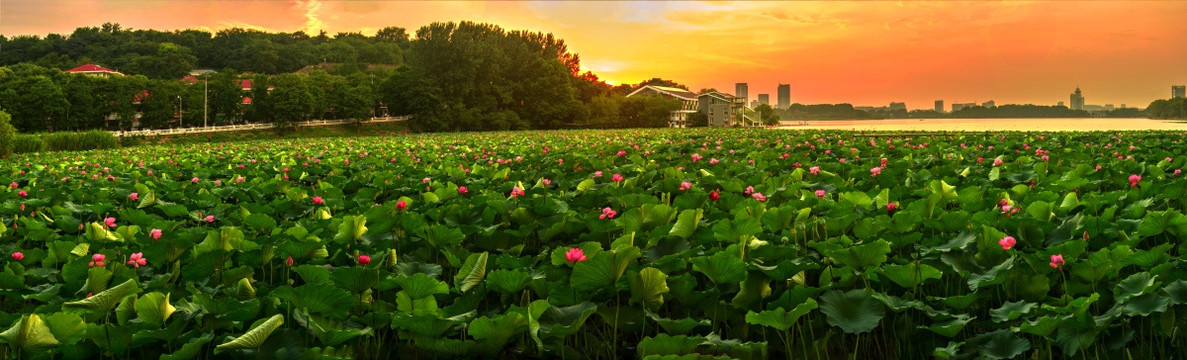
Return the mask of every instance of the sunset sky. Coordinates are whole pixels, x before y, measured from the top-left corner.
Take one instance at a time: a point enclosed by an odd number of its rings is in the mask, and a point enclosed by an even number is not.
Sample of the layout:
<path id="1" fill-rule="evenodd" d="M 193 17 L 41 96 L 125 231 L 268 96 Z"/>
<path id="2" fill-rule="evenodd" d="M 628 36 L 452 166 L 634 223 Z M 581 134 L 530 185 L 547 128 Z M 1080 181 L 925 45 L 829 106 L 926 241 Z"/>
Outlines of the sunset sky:
<path id="1" fill-rule="evenodd" d="M 555 33 L 581 56 L 583 67 L 614 83 L 634 83 L 654 77 L 676 80 L 695 90 L 710 87 L 732 93 L 736 82 L 749 82 L 751 99 L 768 92 L 774 102 L 777 83 L 791 84 L 793 102 L 883 106 L 892 101 L 905 101 L 909 108 L 931 108 L 934 100 L 944 99 L 947 108 L 954 102 L 1030 103 L 1048 105 L 1064 100 L 1077 85 L 1082 88 L 1088 104 L 1146 107 L 1151 100 L 1168 97 L 1171 84 L 1187 84 L 1187 1 L 887 2 L 728 2 L 632 2 L 378 1 L 202 1 L 4 0 L 0 5 L 0 35 L 71 33 L 76 27 L 115 22 L 126 28 L 169 30 L 191 28 L 212 30 L 239 27 L 288 32 L 360 32 L 370 34 L 385 26 L 405 27 L 411 32 L 432 22 L 465 20 L 494 23 L 508 29 L 524 29 Z"/>

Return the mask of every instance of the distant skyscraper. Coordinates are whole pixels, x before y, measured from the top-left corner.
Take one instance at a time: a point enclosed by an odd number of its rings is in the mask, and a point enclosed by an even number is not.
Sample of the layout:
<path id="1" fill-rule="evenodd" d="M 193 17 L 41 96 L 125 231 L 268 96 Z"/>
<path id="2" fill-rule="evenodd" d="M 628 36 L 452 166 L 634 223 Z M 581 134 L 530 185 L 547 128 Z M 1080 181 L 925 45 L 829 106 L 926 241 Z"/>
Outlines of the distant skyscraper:
<path id="1" fill-rule="evenodd" d="M 1065 103 L 1061 101 L 1057 103 L 1057 106 L 1062 107 L 1066 106 L 1065 105 Z"/>
<path id="2" fill-rule="evenodd" d="M 748 92 L 748 83 L 736 83 L 736 87 L 735 96 L 743 100 L 743 103 L 749 103 Z"/>
<path id="3" fill-rule="evenodd" d="M 1084 106 L 1084 98 L 1079 87 L 1075 88 L 1075 92 L 1070 95 L 1070 110 L 1083 110 Z"/>
<path id="4" fill-rule="evenodd" d="M 906 107 L 904 102 L 891 102 L 889 106 L 889 110 L 893 111 L 897 110 L 901 110 L 906 111 Z"/>
<path id="5" fill-rule="evenodd" d="M 1172 93 L 1171 98 L 1183 98 L 1187 97 L 1187 86 L 1183 85 L 1179 85 L 1175 86 L 1172 86 Z"/>
<path id="6" fill-rule="evenodd" d="M 942 100 L 936 100 L 935 102 L 934 111 L 939 113 L 943 113 L 944 111 L 944 101 Z"/>
<path id="7" fill-rule="evenodd" d="M 758 94 L 758 101 L 760 105 L 770 105 L 769 98 L 769 94 Z"/>
<path id="8" fill-rule="evenodd" d="M 777 108 L 785 109 L 789 107 L 791 103 L 790 98 L 790 84 L 779 84 L 777 91 Z"/>

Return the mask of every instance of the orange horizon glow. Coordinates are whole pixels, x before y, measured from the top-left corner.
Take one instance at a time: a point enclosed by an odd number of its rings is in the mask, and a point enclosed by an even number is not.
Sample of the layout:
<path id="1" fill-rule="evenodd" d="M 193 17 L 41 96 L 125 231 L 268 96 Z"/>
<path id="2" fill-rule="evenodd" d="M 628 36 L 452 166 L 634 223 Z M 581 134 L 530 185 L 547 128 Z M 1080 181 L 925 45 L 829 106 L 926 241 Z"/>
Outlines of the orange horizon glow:
<path id="1" fill-rule="evenodd" d="M 884 106 L 893 101 L 906 103 L 910 109 L 931 109 L 934 100 L 944 100 L 946 109 L 953 103 L 984 102 L 1054 105 L 1080 86 L 1088 104 L 1143 107 L 1153 100 L 1169 97 L 1169 86 L 1187 83 L 1187 27 L 1179 20 L 1187 17 L 1187 2 L 797 2 L 662 2 L 559 2 L 449 1 L 415 2 L 345 1 L 126 1 L 83 0 L 60 2 L 8 0 L 0 4 L 0 35 L 70 34 L 75 28 L 113 22 L 125 28 L 171 30 L 192 28 L 213 31 L 234 27 L 286 32 L 361 32 L 369 35 L 386 26 L 404 27 L 411 33 L 432 22 L 471 21 L 497 24 L 503 28 L 550 32 L 565 40 L 571 51 L 580 55 L 583 67 L 612 84 L 635 83 L 656 77 L 677 81 L 694 90 L 713 88 L 733 94 L 735 82 L 749 83 L 750 100 L 765 92 L 775 102 L 777 83 L 790 83 L 793 103 L 848 103 L 860 106 Z"/>

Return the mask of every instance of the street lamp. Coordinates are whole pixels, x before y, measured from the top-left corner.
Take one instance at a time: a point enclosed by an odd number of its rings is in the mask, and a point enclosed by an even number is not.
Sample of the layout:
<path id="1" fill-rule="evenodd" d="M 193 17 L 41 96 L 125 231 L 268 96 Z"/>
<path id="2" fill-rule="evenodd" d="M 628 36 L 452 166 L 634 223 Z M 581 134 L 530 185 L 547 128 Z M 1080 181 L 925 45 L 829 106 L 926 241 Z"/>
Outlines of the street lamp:
<path id="1" fill-rule="evenodd" d="M 182 98 L 179 94 L 177 97 L 179 104 L 179 128 L 183 127 L 183 115 Z"/>
<path id="2" fill-rule="evenodd" d="M 207 85 L 209 74 L 208 74 L 203 77 L 204 85 L 204 110 L 203 108 L 204 116 L 204 128 L 206 128 L 208 123 L 208 83 Z"/>

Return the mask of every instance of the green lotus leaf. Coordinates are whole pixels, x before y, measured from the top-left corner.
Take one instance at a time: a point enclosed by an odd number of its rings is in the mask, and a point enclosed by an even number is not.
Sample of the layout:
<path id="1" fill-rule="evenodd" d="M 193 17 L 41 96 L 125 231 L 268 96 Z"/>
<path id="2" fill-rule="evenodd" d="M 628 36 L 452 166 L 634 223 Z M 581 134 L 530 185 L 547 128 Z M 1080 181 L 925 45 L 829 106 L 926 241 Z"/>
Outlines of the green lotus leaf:
<path id="1" fill-rule="evenodd" d="M 937 334 L 950 338 L 956 336 L 967 324 L 976 319 L 975 317 L 962 314 L 946 320 L 937 321 L 927 326 L 920 326 L 920 328 L 924 328 Z"/>
<path id="2" fill-rule="evenodd" d="M 188 360 L 198 357 L 203 346 L 211 341 L 214 338 L 212 334 L 207 333 L 201 336 L 194 338 L 182 345 L 182 348 L 170 354 L 165 354 L 161 356 L 161 360 Z"/>
<path id="3" fill-rule="evenodd" d="M 558 337 L 562 338 L 576 334 L 581 328 L 587 319 L 598 310 L 598 305 L 590 302 L 582 302 L 575 305 L 564 307 L 551 306 L 542 311 L 538 319 L 540 337 Z"/>
<path id="4" fill-rule="evenodd" d="M 653 337 L 646 337 L 641 340 L 638 345 L 637 350 L 639 357 L 645 357 L 651 355 L 681 355 L 695 353 L 698 346 L 706 340 L 702 337 L 693 337 L 681 335 L 676 336 L 672 336 L 665 334 L 658 334 Z"/>
<path id="5" fill-rule="evenodd" d="M 1149 291 L 1152 291 L 1156 285 L 1157 276 L 1147 272 L 1142 272 L 1131 275 L 1125 279 L 1117 283 L 1114 289 L 1114 299 L 1118 302 L 1124 302 L 1132 297 L 1144 294 Z"/>
<path id="6" fill-rule="evenodd" d="M 379 280 L 379 273 L 375 268 L 352 266 L 350 267 L 344 267 L 335 269 L 331 275 L 334 285 L 339 288 L 346 290 L 352 293 L 362 293 L 376 285 Z"/>
<path id="7" fill-rule="evenodd" d="M 436 294 L 444 294 L 449 292 L 448 284 L 432 278 L 422 273 L 417 273 L 410 276 L 397 278 L 397 283 L 399 283 L 402 291 L 405 291 L 410 298 L 415 299 L 427 297 Z"/>
<path id="8" fill-rule="evenodd" d="M 481 253 L 475 253 L 468 256 L 465 262 L 459 270 L 454 279 L 455 284 L 459 292 L 465 292 L 475 287 L 482 282 L 485 277 L 489 252 L 483 252 Z"/>
<path id="9" fill-rule="evenodd" d="M 1038 304 L 1019 301 L 1017 302 L 1007 302 L 1000 307 L 990 311 L 993 320 L 997 322 L 1003 322 L 1016 319 L 1028 313 Z"/>
<path id="10" fill-rule="evenodd" d="M 357 243 L 361 240 L 368 229 L 365 225 L 366 221 L 366 217 L 362 215 L 357 215 L 353 216 L 345 216 L 338 227 L 337 232 L 333 239 L 335 242 L 342 243 Z"/>
<path id="11" fill-rule="evenodd" d="M 10 347 L 21 349 L 28 351 L 41 351 L 51 349 L 57 347 L 60 343 L 51 330 L 41 318 L 38 314 L 30 314 L 23 316 L 10 328 L 0 334 L 0 340 L 4 340 Z"/>
<path id="12" fill-rule="evenodd" d="M 688 209 L 680 212 L 676 223 L 669 232 L 669 235 L 685 238 L 689 237 L 694 233 L 703 217 L 703 209 Z"/>
<path id="13" fill-rule="evenodd" d="M 716 284 L 728 284 L 739 283 L 745 280 L 746 274 L 746 264 L 736 255 L 726 251 L 720 251 L 710 256 L 693 257 L 690 261 L 693 265 L 693 271 L 699 272 L 703 274 Z"/>
<path id="14" fill-rule="evenodd" d="M 169 293 L 163 294 L 159 292 L 153 292 L 141 296 L 135 303 L 135 309 L 138 318 L 146 324 L 150 326 L 157 327 L 161 326 L 177 309 L 169 303 Z"/>
<path id="15" fill-rule="evenodd" d="M 905 288 L 912 288 L 929 279 L 933 279 L 937 280 L 941 278 L 942 272 L 932 266 L 925 264 L 909 263 L 905 265 L 888 265 L 881 267 L 878 271 L 880 275 L 885 276 L 898 285 Z"/>
<path id="16" fill-rule="evenodd" d="M 330 271 L 326 267 L 306 264 L 298 266 L 292 268 L 292 271 L 297 273 L 300 276 L 301 280 L 308 284 L 332 284 Z"/>
<path id="17" fill-rule="evenodd" d="M 885 314 L 884 306 L 872 297 L 871 291 L 862 289 L 857 289 L 846 292 L 835 290 L 824 293 L 821 297 L 820 311 L 826 315 L 826 319 L 829 324 L 840 328 L 846 333 L 857 334 L 871 331 L 876 327 Z"/>
<path id="18" fill-rule="evenodd" d="M 712 325 L 709 319 L 702 319 L 698 320 L 691 318 L 674 319 L 662 318 L 655 314 L 649 312 L 647 316 L 658 324 L 663 328 L 665 333 L 677 335 L 687 335 L 695 329 L 699 327 L 708 327 Z"/>
<path id="19" fill-rule="evenodd" d="M 643 304 L 646 307 L 653 309 L 662 305 L 664 301 L 663 294 L 670 292 L 666 282 L 668 276 L 661 271 L 651 267 L 641 269 L 638 273 L 633 273 L 629 278 L 631 293 L 631 302 Z"/>
<path id="20" fill-rule="evenodd" d="M 1147 294 L 1130 298 L 1124 309 L 1125 314 L 1132 317 L 1139 316 L 1149 316 L 1150 314 L 1163 312 L 1167 310 L 1172 299 L 1156 294 Z"/>
<path id="21" fill-rule="evenodd" d="M 575 290 L 583 292 L 591 292 L 606 289 L 614 290 L 613 288 L 629 264 L 640 256 L 640 250 L 634 246 L 613 251 L 602 251 L 585 261 L 575 264 L 570 280 L 570 284 Z"/>
<path id="22" fill-rule="evenodd" d="M 991 285 L 997 285 L 1004 282 L 1009 269 L 1013 268 L 1016 257 L 1011 257 L 1005 261 L 983 272 L 969 276 L 967 282 L 970 290 L 975 292 L 980 288 Z"/>
<path id="23" fill-rule="evenodd" d="M 63 304 L 63 308 L 79 308 L 98 313 L 102 313 L 109 310 L 129 295 L 137 294 L 140 290 L 134 279 L 130 279 L 121 284 L 84 299 L 75 301 L 67 302 Z"/>
<path id="24" fill-rule="evenodd" d="M 781 331 L 786 331 L 797 322 L 799 318 L 807 314 L 818 307 L 817 301 L 809 299 L 805 302 L 800 304 L 790 311 L 786 311 L 782 308 L 777 308 L 773 310 L 768 310 L 757 313 L 750 311 L 745 315 L 745 321 L 749 324 L 768 326 Z"/>
<path id="25" fill-rule="evenodd" d="M 253 213 L 244 218 L 243 223 L 250 229 L 266 234 L 271 232 L 277 225 L 276 221 L 266 214 L 257 213 Z"/>
<path id="26" fill-rule="evenodd" d="M 45 324 L 58 342 L 64 345 L 72 345 L 83 339 L 86 335 L 87 325 L 81 317 L 76 314 L 65 312 L 58 312 L 44 318 Z"/>
<path id="27" fill-rule="evenodd" d="M 521 270 L 493 270 L 486 275 L 486 283 L 493 288 L 503 292 L 512 293 L 518 293 L 525 288 L 532 279 L 531 275 Z"/>
<path id="28" fill-rule="evenodd" d="M 825 249 L 823 253 L 835 262 L 852 268 L 861 271 L 871 267 L 876 267 L 888 260 L 887 254 L 891 253 L 890 242 L 883 240 L 879 240 L 869 243 L 833 249 Z"/>
<path id="29" fill-rule="evenodd" d="M 242 335 L 236 338 L 215 347 L 214 352 L 216 355 L 222 352 L 241 349 L 253 349 L 261 347 L 269 335 L 284 323 L 284 319 L 283 315 L 277 314 L 264 321 L 259 322 L 248 331 Z"/>
<path id="30" fill-rule="evenodd" d="M 978 342 L 979 338 L 983 338 L 984 343 L 980 347 L 980 355 L 988 359 L 1010 359 L 1015 357 L 1030 349 L 1030 342 L 1027 340 L 1012 333 L 1011 331 L 1002 329 L 990 333 L 981 335 L 976 338 L 970 340 L 970 342 Z"/>

